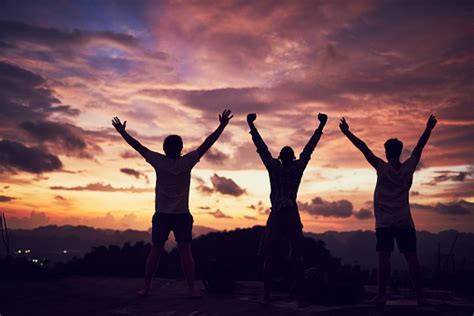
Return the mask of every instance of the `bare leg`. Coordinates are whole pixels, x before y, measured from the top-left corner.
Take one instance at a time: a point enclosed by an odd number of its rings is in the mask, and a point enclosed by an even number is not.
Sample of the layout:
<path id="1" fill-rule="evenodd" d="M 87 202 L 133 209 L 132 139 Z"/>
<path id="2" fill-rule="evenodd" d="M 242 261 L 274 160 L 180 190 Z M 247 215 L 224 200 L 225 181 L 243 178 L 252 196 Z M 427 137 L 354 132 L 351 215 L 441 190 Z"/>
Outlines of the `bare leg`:
<path id="1" fill-rule="evenodd" d="M 154 276 L 158 267 L 161 254 L 163 250 L 163 244 L 159 244 L 161 245 L 152 245 L 152 247 L 148 256 L 145 267 L 145 279 L 144 288 L 137 293 L 142 296 L 143 296 L 147 295 L 150 289 L 151 283 Z"/>
<path id="2" fill-rule="evenodd" d="M 264 287 L 264 292 L 263 301 L 264 303 L 268 303 L 270 299 L 271 285 L 273 265 L 272 259 L 270 257 L 266 257 L 264 261 L 263 271 Z"/>
<path id="3" fill-rule="evenodd" d="M 404 253 L 404 255 L 407 261 L 411 278 L 416 292 L 418 304 L 420 305 L 424 304 L 422 285 L 422 276 L 420 266 L 416 252 L 406 252 L 408 253 Z"/>
<path id="4" fill-rule="evenodd" d="M 181 265 L 188 285 L 189 297 L 198 297 L 201 295 L 196 291 L 194 283 L 195 266 L 191 248 L 191 242 L 178 242 L 178 250 L 180 255 Z"/>
<path id="5" fill-rule="evenodd" d="M 390 275 L 390 260 L 391 252 L 383 251 L 378 251 L 377 254 L 377 261 L 378 265 L 377 272 L 378 292 L 376 297 L 373 299 L 373 303 L 380 305 L 384 305 L 386 302 L 386 289 L 387 285 Z"/>

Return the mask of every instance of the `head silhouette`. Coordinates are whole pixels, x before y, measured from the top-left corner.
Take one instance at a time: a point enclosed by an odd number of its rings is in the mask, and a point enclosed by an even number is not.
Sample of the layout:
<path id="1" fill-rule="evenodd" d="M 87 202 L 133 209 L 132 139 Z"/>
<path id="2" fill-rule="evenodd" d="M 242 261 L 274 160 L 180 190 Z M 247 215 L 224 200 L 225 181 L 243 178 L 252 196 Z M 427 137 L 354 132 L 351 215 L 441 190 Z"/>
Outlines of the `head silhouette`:
<path id="1" fill-rule="evenodd" d="M 387 159 L 395 159 L 399 160 L 403 147 L 403 143 L 399 140 L 397 138 L 393 138 L 386 141 L 384 145 Z"/>
<path id="2" fill-rule="evenodd" d="M 167 157 L 172 158 L 178 158 L 180 155 L 183 148 L 183 142 L 180 136 L 178 135 L 170 135 L 165 138 L 163 145 L 163 148 L 165 153 Z"/>
<path id="3" fill-rule="evenodd" d="M 295 159 L 295 155 L 293 150 L 291 147 L 287 146 L 286 146 L 282 148 L 280 152 L 279 158 L 282 164 L 285 165 L 291 164 L 294 160 Z"/>

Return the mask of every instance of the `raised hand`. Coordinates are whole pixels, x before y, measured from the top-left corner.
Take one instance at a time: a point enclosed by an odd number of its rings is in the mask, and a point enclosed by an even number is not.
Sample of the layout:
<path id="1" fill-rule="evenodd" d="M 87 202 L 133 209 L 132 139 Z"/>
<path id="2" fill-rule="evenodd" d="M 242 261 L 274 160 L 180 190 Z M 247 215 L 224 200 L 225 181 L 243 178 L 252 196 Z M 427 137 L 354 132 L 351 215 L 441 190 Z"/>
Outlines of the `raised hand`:
<path id="1" fill-rule="evenodd" d="M 219 119 L 220 123 L 222 126 L 226 126 L 233 117 L 233 115 L 231 115 L 231 110 L 227 109 L 223 111 L 222 114 L 219 115 Z"/>
<path id="2" fill-rule="evenodd" d="M 432 130 L 435 126 L 437 124 L 437 120 L 435 116 L 432 114 L 431 114 L 428 120 L 426 125 L 428 129 Z"/>
<path id="3" fill-rule="evenodd" d="M 325 125 L 327 122 L 328 116 L 326 114 L 322 113 L 318 113 L 318 119 L 322 125 Z"/>
<path id="4" fill-rule="evenodd" d="M 247 120 L 248 124 L 249 124 L 253 123 L 256 119 L 257 117 L 256 113 L 249 113 L 247 116 Z"/>
<path id="5" fill-rule="evenodd" d="M 344 117 L 340 120 L 340 122 L 339 126 L 341 131 L 344 133 L 348 132 L 349 130 L 349 126 Z"/>
<path id="6" fill-rule="evenodd" d="M 125 132 L 126 124 L 127 121 L 124 121 L 123 125 L 118 117 L 114 117 L 112 121 L 112 124 L 116 129 L 119 133 L 121 133 Z"/>

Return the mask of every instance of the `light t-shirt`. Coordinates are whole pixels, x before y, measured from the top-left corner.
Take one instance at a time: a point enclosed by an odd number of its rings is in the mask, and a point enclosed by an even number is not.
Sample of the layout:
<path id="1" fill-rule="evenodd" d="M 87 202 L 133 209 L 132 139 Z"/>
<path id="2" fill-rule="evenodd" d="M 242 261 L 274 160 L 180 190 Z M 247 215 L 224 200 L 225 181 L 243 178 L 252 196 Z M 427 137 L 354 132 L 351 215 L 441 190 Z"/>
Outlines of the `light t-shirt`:
<path id="1" fill-rule="evenodd" d="M 374 194 L 374 211 L 376 228 L 390 227 L 403 228 L 414 228 L 414 223 L 411 215 L 409 203 L 409 191 L 412 185 L 413 177 L 418 161 L 417 157 L 412 156 L 403 163 L 398 171 L 390 163 L 380 160 L 377 165 L 377 182 Z"/>
<path id="2" fill-rule="evenodd" d="M 189 212 L 189 207 L 188 205 L 191 173 L 191 169 L 196 165 L 200 158 L 197 151 L 193 151 L 183 156 L 174 159 L 166 157 L 165 155 L 151 151 L 146 154 L 146 161 L 154 167 L 156 173 L 155 202 L 155 210 L 157 213 L 180 214 Z"/>

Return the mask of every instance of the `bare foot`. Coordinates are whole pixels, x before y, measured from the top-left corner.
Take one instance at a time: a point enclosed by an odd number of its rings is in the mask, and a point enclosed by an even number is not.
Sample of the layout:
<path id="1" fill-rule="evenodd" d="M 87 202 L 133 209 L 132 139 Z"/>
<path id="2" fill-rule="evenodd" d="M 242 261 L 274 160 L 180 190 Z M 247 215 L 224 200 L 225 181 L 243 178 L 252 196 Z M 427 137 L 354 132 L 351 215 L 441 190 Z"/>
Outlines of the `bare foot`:
<path id="1" fill-rule="evenodd" d="M 385 305 L 387 300 L 387 299 L 386 295 L 381 295 L 377 294 L 374 298 L 369 301 L 369 303 L 374 305 L 381 306 Z"/>

